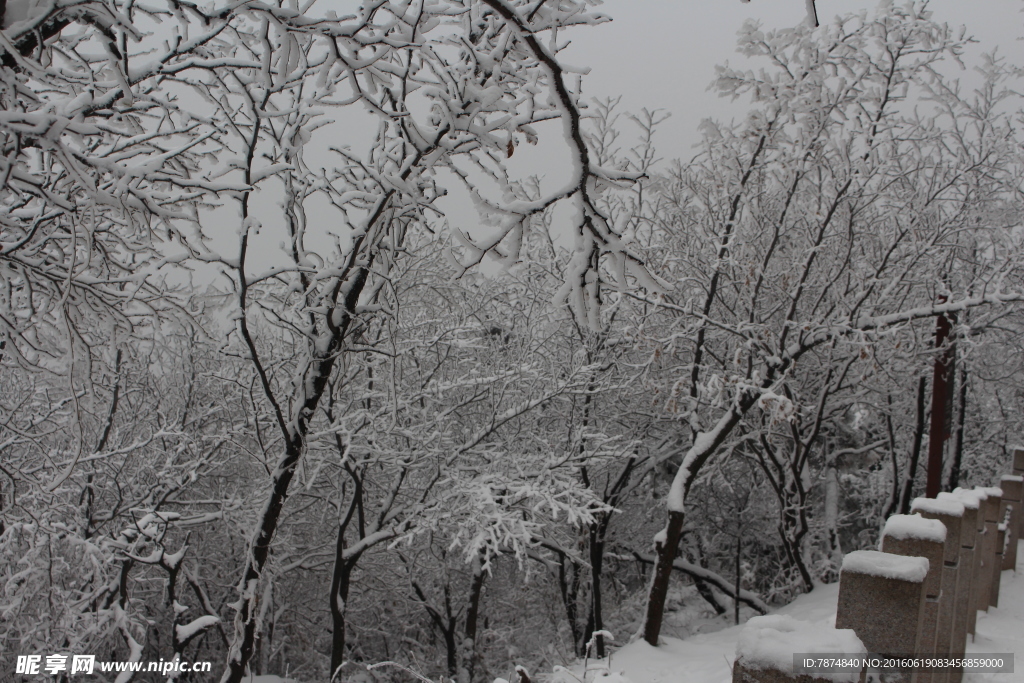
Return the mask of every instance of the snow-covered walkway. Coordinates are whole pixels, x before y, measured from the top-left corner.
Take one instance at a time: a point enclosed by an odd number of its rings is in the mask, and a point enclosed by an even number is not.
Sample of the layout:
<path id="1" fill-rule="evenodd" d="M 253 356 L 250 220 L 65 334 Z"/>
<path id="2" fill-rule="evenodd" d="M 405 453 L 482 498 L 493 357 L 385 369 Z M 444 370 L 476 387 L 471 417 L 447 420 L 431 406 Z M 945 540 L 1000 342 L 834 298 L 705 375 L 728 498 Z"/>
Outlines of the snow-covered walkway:
<path id="1" fill-rule="evenodd" d="M 743 625 L 712 633 L 696 635 L 685 640 L 666 638 L 661 648 L 653 648 L 643 641 L 634 642 L 613 653 L 609 669 L 614 672 L 622 671 L 632 683 L 724 683 L 731 680 L 731 667 L 738 639 Z M 1020 548 L 1016 574 L 1008 570 L 1003 572 L 1000 590 L 1000 607 L 979 613 L 974 643 L 968 636 L 967 653 L 1015 653 L 1015 672 L 999 674 L 967 674 L 964 683 L 1024 683 L 1024 548 Z M 776 612 L 809 622 L 834 621 L 838 594 L 838 583 L 816 588 L 812 593 L 802 596 Z"/>
<path id="2" fill-rule="evenodd" d="M 1007 570 L 1002 573 L 999 602 L 1000 608 L 990 608 L 988 612 L 980 612 L 977 620 L 975 641 L 967 644 L 967 653 L 982 653 L 1011 652 L 1015 654 L 1015 673 L 997 674 L 973 674 L 965 678 L 966 683 L 978 683 L 990 681 L 994 683 L 1024 683 L 1024 553 L 1018 544 L 1018 559 L 1016 573 Z"/>

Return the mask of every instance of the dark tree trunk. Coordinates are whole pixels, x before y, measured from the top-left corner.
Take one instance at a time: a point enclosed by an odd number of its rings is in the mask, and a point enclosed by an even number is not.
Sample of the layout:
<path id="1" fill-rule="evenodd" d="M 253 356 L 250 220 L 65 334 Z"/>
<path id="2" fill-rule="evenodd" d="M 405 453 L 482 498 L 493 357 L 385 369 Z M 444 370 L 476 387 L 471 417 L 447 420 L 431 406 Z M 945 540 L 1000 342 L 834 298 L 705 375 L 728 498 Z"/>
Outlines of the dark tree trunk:
<path id="1" fill-rule="evenodd" d="M 798 458 L 789 459 L 784 463 L 766 437 L 761 436 L 761 448 L 757 449 L 758 461 L 777 499 L 779 507 L 779 521 L 777 529 L 785 554 L 785 567 L 790 573 L 794 570 L 799 574 L 806 592 L 813 590 L 813 582 L 802 556 L 802 542 L 808 532 L 808 524 L 805 512 L 807 493 L 801 481 L 802 461 Z"/>
<path id="2" fill-rule="evenodd" d="M 735 595 L 739 597 L 741 590 L 741 569 L 742 547 L 742 533 L 738 533 L 736 540 L 735 567 Z M 734 600 L 734 623 L 738 626 L 740 617 L 740 602 L 738 598 Z"/>
<path id="3" fill-rule="evenodd" d="M 592 639 L 595 631 L 600 631 L 604 629 L 603 620 L 601 583 L 603 572 L 603 560 L 605 548 L 605 541 L 610 515 L 604 515 L 589 528 L 589 556 L 591 568 L 591 592 L 590 613 L 584 646 Z M 594 641 L 594 656 L 602 659 L 605 655 L 605 645 L 603 636 L 598 635 Z"/>
<path id="4" fill-rule="evenodd" d="M 896 447 L 895 432 L 892 420 L 892 395 L 888 394 L 887 399 L 889 410 L 886 415 L 886 423 L 889 451 L 892 469 L 892 489 L 890 495 L 889 501 L 883 513 L 883 519 L 888 519 L 896 510 L 900 502 L 900 491 L 899 468 Z"/>
<path id="5" fill-rule="evenodd" d="M 609 528 L 616 508 L 630 481 L 639 456 L 638 450 L 634 450 L 633 454 L 623 466 L 609 488 L 607 479 L 603 499 L 614 511 L 602 514 L 588 529 L 589 553 L 592 586 L 589 619 L 579 654 L 585 656 L 587 646 L 596 631 L 604 631 L 603 614 L 603 594 L 602 589 L 603 563 Z M 598 636 L 595 641 L 595 655 L 601 659 L 606 655 L 603 636 Z M 585 466 L 580 472 L 587 488 L 592 487 Z"/>
<path id="6" fill-rule="evenodd" d="M 664 607 L 670 581 L 672 569 L 684 522 L 684 513 L 680 511 L 670 511 L 668 517 L 668 524 L 666 528 L 666 537 L 664 543 L 657 544 L 657 561 L 651 587 L 644 629 L 644 640 L 653 646 L 657 646 L 664 613 Z"/>
<path id="7" fill-rule="evenodd" d="M 665 544 L 657 546 L 657 561 L 649 594 L 644 627 L 644 639 L 653 646 L 657 646 L 672 569 L 684 521 L 684 511 L 669 510 Z M 733 197 L 728 218 L 724 224 L 718 250 L 719 263 L 723 263 L 728 252 L 743 194 L 753 172 L 756 163 L 765 146 L 767 135 L 762 135 L 740 182 L 740 189 Z M 690 394 L 691 399 L 697 399 L 699 392 L 699 379 L 707 329 L 707 323 L 699 327 L 695 344 L 693 361 L 691 365 Z M 689 476 L 694 477 L 702 464 L 717 448 L 754 401 L 748 397 L 741 401 L 743 405 L 739 411 L 734 411 L 729 425 L 719 435 L 706 454 L 696 462 Z M 720 265 L 712 275 L 703 306 L 703 313 L 706 318 L 710 312 L 717 294 L 721 271 Z M 697 430 L 693 429 L 691 436 L 696 443 Z"/>
<path id="8" fill-rule="evenodd" d="M 251 586 L 257 585 L 269 558 L 271 545 L 274 538 L 297 466 L 305 450 L 305 437 L 334 367 L 341 354 L 343 341 L 351 323 L 358 299 L 367 281 L 368 269 L 362 267 L 354 274 L 353 281 L 342 305 L 337 306 L 344 314 L 331 339 L 330 343 L 324 351 L 310 359 L 305 375 L 310 379 L 311 391 L 303 396 L 303 405 L 293 429 L 284 424 L 283 414 L 277 415 L 285 438 L 285 454 L 278 462 L 269 499 L 261 514 L 239 585 L 239 592 L 245 595 Z M 242 625 L 241 633 L 236 634 L 237 649 L 230 653 L 224 683 L 240 683 L 245 676 L 254 652 L 257 636 L 256 600 L 242 597 L 239 620 Z M 256 364 L 268 398 L 273 398 L 270 382 L 262 365 Z M 252 350 L 256 348 L 243 324 L 248 347 Z M 244 288 L 240 295 L 244 303 L 246 295 Z"/>
<path id="9" fill-rule="evenodd" d="M 456 620 L 452 617 L 450 609 L 446 609 L 448 619 L 446 623 L 439 618 L 435 618 L 435 622 L 442 634 L 445 643 L 446 653 L 446 667 L 449 678 L 455 679 L 458 672 L 458 649 L 456 639 Z M 445 588 L 445 599 L 446 607 L 450 607 L 450 602 L 447 585 Z"/>
<path id="10" fill-rule="evenodd" d="M 909 514 L 912 500 L 914 483 L 920 455 L 925 423 L 925 408 L 926 378 L 922 376 L 919 380 L 918 384 L 916 406 L 916 420 L 913 444 L 910 459 L 903 483 L 900 500 L 900 514 Z"/>
<path id="11" fill-rule="evenodd" d="M 459 683 L 471 683 L 474 678 L 477 661 L 478 650 L 478 620 L 483 587 L 486 575 L 483 569 L 483 560 L 478 556 L 473 563 L 473 574 L 470 589 L 469 601 L 466 615 L 463 660 L 463 668 L 466 680 Z"/>
<path id="12" fill-rule="evenodd" d="M 708 583 L 701 579 L 695 578 L 694 583 L 696 589 L 703 599 L 711 605 L 715 612 L 717 617 L 726 612 L 726 607 L 719 602 Z"/>
<path id="13" fill-rule="evenodd" d="M 332 578 L 330 598 L 330 609 L 333 627 L 331 649 L 331 681 L 341 681 L 341 667 L 345 659 L 346 629 L 346 614 L 352 574 L 360 555 L 345 559 L 344 554 L 345 543 L 344 539 L 345 531 L 345 526 L 339 524 L 336 546 L 336 556 Z"/>
<path id="14" fill-rule="evenodd" d="M 448 629 L 442 629 L 446 647 L 446 663 L 449 677 L 453 679 L 456 678 L 458 671 L 458 650 L 456 642 L 455 624 L 453 621 Z"/>
<path id="15" fill-rule="evenodd" d="M 796 509 L 796 504 L 789 504 L 783 511 L 782 517 L 779 527 L 779 534 L 782 541 L 787 563 L 791 570 L 795 569 L 800 576 L 805 592 L 811 592 L 813 588 L 813 581 L 802 554 L 802 542 L 808 532 L 808 524 L 802 509 Z"/>
<path id="16" fill-rule="evenodd" d="M 412 587 L 417 597 L 424 607 L 437 630 L 441 632 L 445 642 L 447 671 L 449 677 L 455 679 L 458 673 L 458 649 L 456 640 L 457 620 L 452 610 L 451 601 L 450 586 L 446 583 L 444 587 L 444 616 L 428 603 L 425 594 L 419 585 L 413 580 Z"/>
<path id="17" fill-rule="evenodd" d="M 585 645 L 585 637 L 580 628 L 577 602 L 580 585 L 580 576 L 581 568 L 579 564 L 570 558 L 563 552 L 560 557 L 559 570 L 559 587 L 572 639 L 574 651 L 577 656 L 583 656 L 582 649 Z"/>

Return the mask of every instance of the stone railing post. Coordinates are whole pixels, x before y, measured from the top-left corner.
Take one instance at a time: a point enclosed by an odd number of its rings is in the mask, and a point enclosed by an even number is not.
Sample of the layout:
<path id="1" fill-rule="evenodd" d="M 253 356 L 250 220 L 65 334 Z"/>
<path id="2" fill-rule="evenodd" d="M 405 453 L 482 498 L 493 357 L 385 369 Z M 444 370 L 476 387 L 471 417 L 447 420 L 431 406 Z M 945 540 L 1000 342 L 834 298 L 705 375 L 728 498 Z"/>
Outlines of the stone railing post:
<path id="1" fill-rule="evenodd" d="M 986 567 L 983 574 L 986 585 L 982 586 L 983 595 L 978 609 L 987 612 L 990 606 L 997 606 L 998 600 L 998 590 L 1001 576 L 1002 564 L 1001 556 L 1002 550 L 998 538 L 999 514 L 1001 507 L 1003 491 L 997 487 L 979 487 L 975 490 L 983 491 L 988 497 L 983 503 L 983 508 L 985 524 L 985 546 L 983 550 Z"/>
<path id="2" fill-rule="evenodd" d="M 1013 474 L 1024 477 L 1024 447 L 1017 446 L 1013 452 Z M 1018 516 L 1017 534 L 1019 538 L 1024 537 L 1024 513 Z"/>
<path id="3" fill-rule="evenodd" d="M 845 555 L 841 569 L 836 621 L 836 629 L 853 629 L 869 652 L 886 655 L 921 653 L 921 626 L 924 607 L 924 583 L 929 571 L 929 561 L 922 557 L 908 557 L 875 551 L 856 551 Z M 917 671 L 905 671 L 909 683 L 916 683 Z"/>
<path id="4" fill-rule="evenodd" d="M 922 557 L 928 560 L 929 566 L 928 573 L 924 581 L 924 595 L 917 655 L 938 653 L 942 647 L 937 643 L 942 580 L 947 532 L 945 525 L 937 520 L 925 518 L 919 514 L 891 516 L 884 526 L 880 549 L 884 553 L 913 557 Z M 947 678 L 938 672 L 920 671 L 917 680 L 921 683 L 944 682 Z M 948 637 L 944 645 L 947 652 L 949 644 Z"/>
<path id="5" fill-rule="evenodd" d="M 824 624 L 799 621 L 784 615 L 768 615 L 750 618 L 741 632 L 737 645 L 732 679 L 733 683 L 857 683 L 863 680 L 861 673 L 837 674 L 796 674 L 794 670 L 794 653 L 829 654 L 865 655 L 868 651 L 852 630 L 835 628 Z"/>
<path id="6" fill-rule="evenodd" d="M 962 591 L 958 590 L 958 610 L 962 610 L 966 625 L 966 633 L 974 636 L 977 614 L 975 607 L 978 600 L 977 576 L 980 572 L 978 567 L 979 555 L 977 544 L 979 540 L 979 520 L 982 516 L 979 497 L 975 492 L 959 489 L 953 493 L 939 493 L 938 500 L 954 500 L 963 503 L 965 510 L 961 532 L 961 553 L 958 583 L 966 588 Z"/>
<path id="7" fill-rule="evenodd" d="M 996 564 L 996 568 L 994 574 L 994 579 L 992 589 L 992 599 L 991 606 L 998 606 L 998 597 L 1001 587 L 1001 581 L 1003 558 L 1006 548 L 1006 531 L 1007 525 L 1001 522 L 997 525 Z"/>
<path id="8" fill-rule="evenodd" d="M 1017 559 L 1017 542 L 1020 537 L 1021 515 L 1021 504 L 1024 497 L 1024 477 L 1017 475 L 1003 475 L 1000 480 L 1000 487 L 1003 493 L 1000 515 L 1000 521 L 1005 521 L 1008 540 L 1002 562 L 1002 569 L 1008 569 L 1015 570 Z"/>
<path id="9" fill-rule="evenodd" d="M 945 541 L 936 643 L 936 654 L 956 657 L 964 655 L 966 640 L 966 612 L 956 610 L 958 591 L 966 591 L 966 584 L 958 584 L 961 550 L 961 529 L 965 510 L 963 504 L 954 500 L 938 500 L 921 497 L 914 500 L 911 508 L 912 512 L 943 523 L 947 531 Z M 934 682 L 941 683 L 944 679 L 950 683 L 961 683 L 962 671 L 947 670 L 932 678 Z"/>
<path id="10" fill-rule="evenodd" d="M 991 562 L 986 551 L 990 544 L 990 536 L 987 532 L 985 517 L 988 495 L 983 488 L 977 487 L 972 489 L 958 488 L 953 491 L 954 495 L 967 496 L 975 496 L 978 502 L 977 533 L 975 544 L 975 571 L 972 581 L 974 589 L 970 613 L 969 628 L 972 636 L 976 636 L 976 628 L 977 612 L 983 609 L 987 609 L 990 588 Z"/>

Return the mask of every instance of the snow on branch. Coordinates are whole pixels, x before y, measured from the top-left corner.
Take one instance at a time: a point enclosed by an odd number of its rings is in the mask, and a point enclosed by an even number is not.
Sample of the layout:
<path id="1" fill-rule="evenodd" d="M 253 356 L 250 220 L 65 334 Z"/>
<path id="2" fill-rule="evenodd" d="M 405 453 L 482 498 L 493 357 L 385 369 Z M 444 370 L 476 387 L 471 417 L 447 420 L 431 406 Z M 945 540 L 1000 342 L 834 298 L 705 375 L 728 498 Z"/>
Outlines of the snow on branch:
<path id="1" fill-rule="evenodd" d="M 693 578 L 705 581 L 714 586 L 726 595 L 749 606 L 761 614 L 768 614 L 769 606 L 755 594 L 742 588 L 737 599 L 734 583 L 710 570 L 696 565 L 677 557 L 673 562 L 673 569 L 684 573 Z M 657 561 L 653 555 L 647 555 L 632 551 L 632 557 L 620 556 L 609 554 L 609 557 L 625 560 L 631 559 L 648 564 L 653 564 Z"/>

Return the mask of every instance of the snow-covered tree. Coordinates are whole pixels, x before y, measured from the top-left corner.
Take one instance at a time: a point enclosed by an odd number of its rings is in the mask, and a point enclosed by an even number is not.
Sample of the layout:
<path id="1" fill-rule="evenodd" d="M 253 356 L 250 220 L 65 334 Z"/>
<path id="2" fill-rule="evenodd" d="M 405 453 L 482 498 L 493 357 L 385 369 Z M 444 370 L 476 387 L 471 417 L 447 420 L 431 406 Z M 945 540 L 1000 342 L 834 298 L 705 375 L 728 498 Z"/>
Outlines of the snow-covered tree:
<path id="1" fill-rule="evenodd" d="M 900 338 L 899 330 L 918 321 L 965 310 L 1020 301 L 1019 239 L 1010 229 L 1020 214 L 1015 186 L 1020 168 L 1005 112 L 992 107 L 972 121 L 958 113 L 971 105 L 937 73 L 940 60 L 957 60 L 964 41 L 918 6 L 883 6 L 876 17 L 851 16 L 816 31 L 808 27 L 766 33 L 749 24 L 740 35 L 741 52 L 768 60 L 771 65 L 756 73 L 721 69 L 717 85 L 728 96 L 750 95 L 755 106 L 745 123 L 734 129 L 708 124 L 705 151 L 698 165 L 683 170 L 665 187 L 672 204 L 662 223 L 678 236 L 677 247 L 664 252 L 662 273 L 673 273 L 680 287 L 660 305 L 680 322 L 659 340 L 663 364 L 678 363 L 673 397 L 691 434 L 668 497 L 669 519 L 648 606 L 645 639 L 656 645 L 669 573 L 683 527 L 686 497 L 707 461 L 753 437 L 769 459 L 779 459 L 771 434 L 779 428 L 794 470 L 786 485 L 799 488 L 807 449 L 824 447 L 822 403 L 839 388 L 862 382 L 875 371 L 880 357 L 871 348 Z M 932 106 L 908 113 L 900 107 L 906 96 L 935 98 Z M 970 242 L 985 245 L 971 261 L 960 247 Z M 786 494 L 783 514 L 801 514 Z M 797 535 L 806 534 L 806 524 L 794 520 Z"/>
<path id="2" fill-rule="evenodd" d="M 226 681 L 240 681 L 255 651 L 258 636 L 260 583 L 296 470 L 306 451 L 310 428 L 336 368 L 371 317 L 389 305 L 390 281 L 411 232 L 425 228 L 445 190 L 437 182 L 442 170 L 467 187 L 494 229 L 472 238 L 456 230 L 462 267 L 470 267 L 490 253 L 510 263 L 517 261 L 532 217 L 562 199 L 576 205 L 576 247 L 561 294 L 588 326 L 598 314 L 597 267 L 608 257 L 622 278 L 647 275 L 595 202 L 596 192 L 633 177 L 604 170 L 592 163 L 580 129 L 581 115 L 574 82 L 558 62 L 562 30 L 604 20 L 583 2 L 545 3 L 498 0 L 411 1 L 372 1 L 346 17 L 326 9 L 316 14 L 294 2 L 189 4 L 155 8 L 131 2 L 7 3 L 4 12 L 4 136 L 3 331 L 6 355 L 23 365 L 63 375 L 74 403 L 93 349 L 155 328 L 154 316 L 187 314 L 185 297 L 174 296 L 182 265 L 201 279 L 215 277 L 235 298 L 225 311 L 232 323 L 224 348 L 251 364 L 276 433 L 266 438 L 279 449 L 238 582 L 240 596 Z M 502 164 L 522 140 L 537 142 L 536 123 L 560 119 L 570 170 L 561 186 L 534 199 L 518 198 Z M 330 160 L 312 158 L 311 144 L 329 138 L 339 125 L 369 130 L 369 146 L 334 145 Z M 289 332 L 290 354 L 280 359 L 258 333 L 276 325 Z M 58 485 L 87 453 L 81 438 L 59 462 Z M 282 210 L 265 211 L 255 192 L 274 196 Z M 331 109 L 345 120 L 329 126 Z"/>

